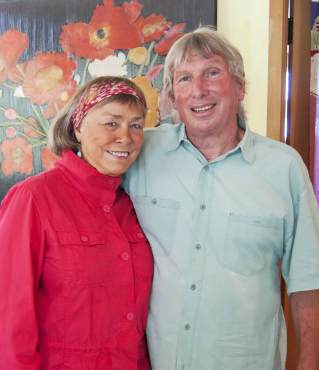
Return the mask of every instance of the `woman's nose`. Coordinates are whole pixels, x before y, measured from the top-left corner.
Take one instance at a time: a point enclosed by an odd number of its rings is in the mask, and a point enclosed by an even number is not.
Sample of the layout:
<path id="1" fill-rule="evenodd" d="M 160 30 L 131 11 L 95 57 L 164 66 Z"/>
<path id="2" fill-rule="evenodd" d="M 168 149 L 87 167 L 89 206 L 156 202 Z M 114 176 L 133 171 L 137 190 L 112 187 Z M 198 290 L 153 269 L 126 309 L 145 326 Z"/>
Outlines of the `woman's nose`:
<path id="1" fill-rule="evenodd" d="M 117 136 L 116 141 L 118 142 L 125 143 L 129 143 L 132 141 L 131 136 L 130 130 L 128 125 L 123 125 L 123 126 L 119 128 L 117 132 Z"/>

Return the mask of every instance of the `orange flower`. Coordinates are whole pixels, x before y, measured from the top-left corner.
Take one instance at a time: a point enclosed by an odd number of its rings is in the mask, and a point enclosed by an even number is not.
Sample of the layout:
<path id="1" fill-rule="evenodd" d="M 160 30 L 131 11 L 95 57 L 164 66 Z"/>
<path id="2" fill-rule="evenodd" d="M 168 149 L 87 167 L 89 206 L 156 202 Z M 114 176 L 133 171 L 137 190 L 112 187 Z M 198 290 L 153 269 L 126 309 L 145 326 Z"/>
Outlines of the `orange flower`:
<path id="1" fill-rule="evenodd" d="M 152 14 L 146 18 L 142 17 L 141 15 L 136 22 L 136 26 L 139 28 L 142 33 L 144 40 L 144 42 L 150 42 L 148 41 L 158 40 L 171 25 L 171 22 L 169 22 L 161 15 Z"/>
<path id="2" fill-rule="evenodd" d="M 159 91 L 153 87 L 147 77 L 143 76 L 139 76 L 132 79 L 133 82 L 142 89 L 146 99 L 146 103 L 148 108 L 148 111 L 146 117 L 145 126 L 148 127 L 152 127 L 156 125 L 158 123 L 159 119 L 158 103 L 159 99 Z"/>
<path id="3" fill-rule="evenodd" d="M 98 5 L 94 11 L 91 19 L 91 23 L 106 27 L 108 27 L 109 31 L 108 40 L 110 49 L 127 49 L 136 47 L 142 45 L 142 36 L 139 30 L 133 22 L 136 18 L 141 10 L 140 6 L 137 2 L 130 4 L 125 3 L 120 6 L 114 6 L 113 0 L 104 0 L 104 5 Z"/>
<path id="4" fill-rule="evenodd" d="M 8 74 L 10 70 L 15 68 L 17 62 L 23 52 L 27 49 L 28 45 L 28 39 L 27 35 L 15 29 L 11 29 L 4 33 L 0 38 L 0 83 L 4 82 L 8 78 Z"/>
<path id="5" fill-rule="evenodd" d="M 182 32 L 186 25 L 185 23 L 181 23 L 173 26 L 170 30 L 166 32 L 164 36 L 155 46 L 154 50 L 155 50 L 157 54 L 162 55 L 166 55 L 173 44 L 178 39 L 183 36 L 183 32 Z"/>
<path id="6" fill-rule="evenodd" d="M 127 15 L 128 15 L 130 22 L 131 23 L 135 22 L 138 17 L 140 14 L 143 7 L 143 5 L 139 2 L 136 0 L 131 0 L 133 1 L 123 3 L 122 6 Z"/>
<path id="7" fill-rule="evenodd" d="M 60 44 L 65 52 L 72 53 L 79 58 L 84 58 L 92 60 L 97 59 L 102 59 L 114 53 L 110 47 L 109 42 L 110 26 L 106 24 L 100 24 L 74 23 L 63 25 L 60 37 Z"/>
<path id="8" fill-rule="evenodd" d="M 98 5 L 94 11 L 90 23 L 73 23 L 62 26 L 62 32 L 60 36 L 60 44 L 65 52 L 72 53 L 79 58 L 81 57 L 92 60 L 97 59 L 102 60 L 113 53 L 114 49 L 127 49 L 139 46 L 142 42 L 142 36 L 133 22 L 138 16 L 142 6 L 136 1 L 129 3 L 125 3 L 120 6 L 114 6 L 112 0 L 105 0 L 103 5 Z"/>
<path id="9" fill-rule="evenodd" d="M 73 80 L 71 80 L 68 85 L 65 85 L 64 87 L 54 100 L 50 101 L 47 107 L 44 111 L 43 113 L 45 118 L 48 119 L 55 117 L 57 113 L 61 110 L 74 94 L 76 90 L 77 86 L 77 83 Z"/>
<path id="10" fill-rule="evenodd" d="M 58 158 L 48 147 L 44 147 L 41 152 L 41 158 L 42 164 L 45 169 L 49 169 L 53 168 L 55 163 Z"/>
<path id="11" fill-rule="evenodd" d="M 36 104 L 44 104 L 56 99 L 70 82 L 76 65 L 72 60 L 67 58 L 66 54 L 62 53 L 42 53 L 35 56 L 31 61 L 27 63 L 26 69 L 26 73 L 23 85 L 23 89 L 24 95 Z"/>
<path id="12" fill-rule="evenodd" d="M 8 176 L 16 172 L 29 175 L 32 171 L 33 167 L 33 160 L 32 145 L 30 144 L 24 139 L 20 137 L 17 137 L 11 140 L 7 140 L 3 141 L 0 145 L 0 150 L 2 151 L 4 158 L 2 162 L 1 167 L 4 176 Z"/>

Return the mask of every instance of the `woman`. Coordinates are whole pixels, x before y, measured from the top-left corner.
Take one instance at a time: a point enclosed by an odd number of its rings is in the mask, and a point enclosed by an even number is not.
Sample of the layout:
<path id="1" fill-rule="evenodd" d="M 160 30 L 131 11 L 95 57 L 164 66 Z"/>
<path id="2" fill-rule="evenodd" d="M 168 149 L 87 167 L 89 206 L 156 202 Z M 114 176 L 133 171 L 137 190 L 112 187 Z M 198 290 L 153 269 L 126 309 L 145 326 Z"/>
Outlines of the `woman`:
<path id="1" fill-rule="evenodd" d="M 51 150 L 62 157 L 53 169 L 28 179 L 14 186 L 3 200 L 0 215 L 0 370 L 148 370 L 149 366 L 144 333 L 146 322 L 153 268 L 153 261 L 149 246 L 139 226 L 130 200 L 120 187 L 120 177 L 129 167 L 139 154 L 143 140 L 143 128 L 146 111 L 145 97 L 138 87 L 126 78 L 102 77 L 89 82 L 72 99 L 69 105 L 51 128 L 49 141 Z"/>

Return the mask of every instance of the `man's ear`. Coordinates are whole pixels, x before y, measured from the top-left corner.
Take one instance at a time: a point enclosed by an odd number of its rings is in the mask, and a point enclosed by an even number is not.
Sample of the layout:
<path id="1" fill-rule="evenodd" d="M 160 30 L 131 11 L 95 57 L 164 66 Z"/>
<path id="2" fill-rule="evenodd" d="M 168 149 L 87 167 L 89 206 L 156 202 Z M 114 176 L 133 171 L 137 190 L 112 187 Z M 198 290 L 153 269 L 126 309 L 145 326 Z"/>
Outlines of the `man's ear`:
<path id="1" fill-rule="evenodd" d="M 242 101 L 245 97 L 245 93 L 246 93 L 245 89 L 245 85 L 243 84 L 244 85 L 239 85 L 238 92 L 238 96 L 240 101 Z"/>

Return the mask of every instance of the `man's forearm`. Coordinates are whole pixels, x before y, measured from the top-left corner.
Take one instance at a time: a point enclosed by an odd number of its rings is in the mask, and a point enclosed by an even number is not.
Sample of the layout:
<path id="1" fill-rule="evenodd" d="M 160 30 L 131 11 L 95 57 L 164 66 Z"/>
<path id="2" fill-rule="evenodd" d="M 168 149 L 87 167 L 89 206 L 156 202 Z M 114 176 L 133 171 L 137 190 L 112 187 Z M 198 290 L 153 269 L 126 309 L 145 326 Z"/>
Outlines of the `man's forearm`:
<path id="1" fill-rule="evenodd" d="M 312 291 L 296 292 L 291 294 L 290 299 L 292 314 L 295 325 L 298 343 L 299 343 L 300 353 L 297 370 L 319 370 L 319 290 L 310 290 Z"/>

